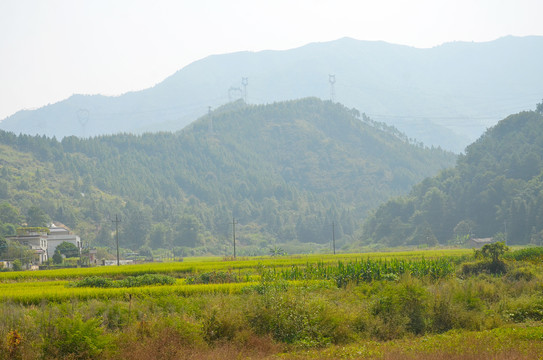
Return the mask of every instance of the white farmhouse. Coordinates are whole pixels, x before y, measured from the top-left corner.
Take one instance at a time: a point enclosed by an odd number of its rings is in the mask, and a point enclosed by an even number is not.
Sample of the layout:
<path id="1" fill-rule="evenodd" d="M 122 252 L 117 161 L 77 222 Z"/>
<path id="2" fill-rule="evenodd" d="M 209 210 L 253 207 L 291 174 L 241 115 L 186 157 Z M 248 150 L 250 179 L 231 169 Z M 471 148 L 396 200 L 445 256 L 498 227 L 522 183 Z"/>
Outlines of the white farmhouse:
<path id="1" fill-rule="evenodd" d="M 67 228 L 63 226 L 59 226 L 52 224 L 49 228 L 49 234 L 47 237 L 47 257 L 52 258 L 58 245 L 59 245 L 63 242 L 73 243 L 79 250 L 81 253 L 82 246 L 81 242 L 80 237 L 70 232 Z"/>
<path id="2" fill-rule="evenodd" d="M 7 237 L 8 240 L 18 242 L 20 245 L 29 247 L 33 251 L 34 255 L 34 259 L 32 259 L 32 264 L 39 265 L 47 261 L 48 257 L 47 248 L 48 250 L 48 241 L 47 228 L 29 228 L 19 229 L 17 236 Z"/>

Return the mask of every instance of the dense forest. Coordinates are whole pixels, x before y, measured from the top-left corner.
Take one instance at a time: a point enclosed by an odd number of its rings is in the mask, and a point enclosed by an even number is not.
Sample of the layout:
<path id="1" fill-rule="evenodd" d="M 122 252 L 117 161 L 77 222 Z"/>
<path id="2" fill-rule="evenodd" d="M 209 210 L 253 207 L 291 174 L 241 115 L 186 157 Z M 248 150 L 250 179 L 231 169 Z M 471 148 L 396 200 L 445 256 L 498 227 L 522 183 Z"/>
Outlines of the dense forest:
<path id="1" fill-rule="evenodd" d="M 508 117 L 489 129 L 459 157 L 455 168 L 445 170 L 436 176 L 426 179 L 414 187 L 408 196 L 395 198 L 382 205 L 368 217 L 363 227 L 362 241 L 367 243 L 378 242 L 391 246 L 411 244 L 463 243 L 470 238 L 479 238 L 495 236 L 512 244 L 543 244 L 543 104 L 538 104 L 537 111 L 520 113 Z"/>
<path id="2" fill-rule="evenodd" d="M 236 228 L 241 254 L 257 254 L 276 244 L 291 244 L 291 251 L 296 251 L 295 243 L 307 250 L 307 244 L 328 244 L 334 233 L 340 244 L 350 240 L 367 211 L 393 196 L 404 194 L 417 182 L 453 164 L 455 155 L 437 148 L 426 148 L 393 128 L 373 121 L 356 110 L 313 98 L 258 106 L 235 102 L 211 112 L 180 132 L 136 135 L 124 134 L 87 138 L 65 137 L 61 141 L 43 136 L 18 135 L 0 131 L 0 202 L 18 215 L 14 219 L 0 218 L 2 222 L 41 226 L 47 219 L 61 222 L 80 234 L 84 242 L 97 246 L 112 246 L 113 217 L 120 216 L 121 247 L 135 249 L 145 246 L 153 248 L 176 248 L 199 253 L 230 253 L 233 224 Z M 29 211 L 42 220 L 29 220 Z"/>

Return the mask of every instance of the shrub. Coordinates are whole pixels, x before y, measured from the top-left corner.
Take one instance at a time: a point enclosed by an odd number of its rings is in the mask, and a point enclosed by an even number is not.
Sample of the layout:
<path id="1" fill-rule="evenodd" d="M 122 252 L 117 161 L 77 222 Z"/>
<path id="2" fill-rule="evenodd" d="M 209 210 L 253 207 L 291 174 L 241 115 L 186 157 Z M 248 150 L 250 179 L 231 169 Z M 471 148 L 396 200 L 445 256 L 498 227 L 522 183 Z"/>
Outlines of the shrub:
<path id="1" fill-rule="evenodd" d="M 530 281 L 536 278 L 535 270 L 533 265 L 526 264 L 528 265 L 516 266 L 509 270 L 505 278 L 510 281 L 515 282 L 523 280 L 524 281 Z"/>
<path id="2" fill-rule="evenodd" d="M 236 283 L 241 281 L 238 276 L 234 273 L 230 272 L 218 271 L 209 272 L 198 274 L 199 275 L 190 276 L 186 278 L 186 284 L 215 284 L 232 283 Z"/>
<path id="3" fill-rule="evenodd" d="M 22 264 L 20 260 L 18 259 L 17 259 L 13 261 L 12 266 L 13 271 L 21 271 L 22 269 Z"/>
<path id="4" fill-rule="evenodd" d="M 309 297 L 302 291 L 298 289 L 287 291 L 275 291 L 270 287 L 267 292 L 257 298 L 253 303 L 254 305 L 249 315 L 249 322 L 258 334 L 265 335 L 270 334 L 275 340 L 304 347 L 323 346 L 332 343 L 340 343 L 345 341 L 348 335 L 344 327 L 344 317 L 334 313 L 330 307 L 329 303 L 314 297 Z"/>
<path id="5" fill-rule="evenodd" d="M 97 318 L 90 319 L 85 321 L 79 315 L 74 317 L 64 317 L 57 319 L 54 327 L 47 337 L 44 342 L 44 357 L 47 359 L 56 359 L 66 357 L 76 360 L 92 359 L 96 358 L 109 346 L 111 342 L 110 338 L 105 335 L 103 329 L 100 327 L 101 319 Z"/>
<path id="6" fill-rule="evenodd" d="M 481 261 L 463 263 L 461 267 L 460 274 L 461 276 L 466 277 L 473 276 L 484 273 L 489 274 L 503 274 L 507 272 L 507 265 L 501 260 L 493 261 L 483 260 L 479 260 Z"/>
<path id="7" fill-rule="evenodd" d="M 220 311 L 217 307 L 213 307 L 212 309 L 208 310 L 204 317 L 202 326 L 204 338 L 207 342 L 211 342 L 223 340 L 228 341 L 232 341 L 237 335 L 240 332 L 248 327 L 246 323 L 244 323 L 244 317 L 241 313 L 234 311 L 230 308 L 221 307 Z"/>
<path id="8" fill-rule="evenodd" d="M 63 257 L 59 250 L 55 250 L 54 254 L 52 258 L 54 264 L 62 264 L 63 260 Z"/>
<path id="9" fill-rule="evenodd" d="M 118 281 L 115 285 L 115 287 L 136 287 L 140 286 L 161 285 L 172 285 L 176 283 L 176 279 L 172 277 L 167 275 L 157 274 L 145 274 L 138 276 L 129 276 L 122 280 Z"/>
<path id="10" fill-rule="evenodd" d="M 440 333 L 445 332 L 454 328 L 456 323 L 456 317 L 458 313 L 454 308 L 450 298 L 448 298 L 442 294 L 437 294 L 434 299 L 432 310 L 432 327 L 433 331 Z"/>
<path id="11" fill-rule="evenodd" d="M 543 300 L 538 297 L 523 297 L 516 299 L 509 304 L 508 305 L 507 314 L 510 319 L 516 322 L 523 322 L 528 320 L 541 321 L 543 320 Z"/>
<path id="12" fill-rule="evenodd" d="M 504 257 L 508 259 L 513 259 L 517 261 L 541 261 L 543 258 L 543 247 L 530 247 L 528 248 L 521 249 L 505 254 L 504 253 Z"/>
<path id="13" fill-rule="evenodd" d="M 510 249 L 501 241 L 489 244 L 485 244 L 480 250 L 475 250 L 475 256 L 490 260 L 492 262 L 498 262 L 502 256 L 506 252 Z"/>
<path id="14" fill-rule="evenodd" d="M 121 280 L 116 281 L 98 276 L 91 276 L 69 284 L 70 287 L 89 287 L 110 288 L 114 287 L 119 288 L 137 287 L 141 286 L 160 285 L 175 285 L 176 279 L 168 275 L 154 274 L 145 274 L 138 276 L 129 276 Z"/>
<path id="15" fill-rule="evenodd" d="M 85 278 L 84 278 L 76 282 L 69 284 L 69 286 L 74 287 L 87 287 L 108 288 L 113 287 L 113 280 L 98 276 L 90 276 Z"/>
<path id="16" fill-rule="evenodd" d="M 109 330 L 121 329 L 129 323 L 129 313 L 128 304 L 118 301 L 110 301 L 102 303 L 101 309 L 98 309 L 98 314 L 102 319 L 102 324 Z"/>
<path id="17" fill-rule="evenodd" d="M 402 279 L 399 284 L 383 283 L 383 288 L 375 297 L 371 308 L 372 314 L 378 318 L 378 326 L 374 330 L 374 335 L 381 339 L 386 340 L 395 338 L 401 336 L 405 332 L 409 332 L 415 334 L 423 334 L 427 330 L 430 318 L 429 297 L 426 289 L 418 282 L 411 278 L 407 277 Z"/>
<path id="18" fill-rule="evenodd" d="M 481 273 L 496 274 L 503 274 L 507 272 L 507 267 L 501 258 L 503 254 L 510 249 L 502 242 L 497 242 L 490 244 L 486 244 L 479 250 L 475 250 L 475 255 L 476 259 L 481 259 L 480 261 L 472 263 L 466 263 L 462 265 L 461 273 L 465 276 L 476 275 Z"/>

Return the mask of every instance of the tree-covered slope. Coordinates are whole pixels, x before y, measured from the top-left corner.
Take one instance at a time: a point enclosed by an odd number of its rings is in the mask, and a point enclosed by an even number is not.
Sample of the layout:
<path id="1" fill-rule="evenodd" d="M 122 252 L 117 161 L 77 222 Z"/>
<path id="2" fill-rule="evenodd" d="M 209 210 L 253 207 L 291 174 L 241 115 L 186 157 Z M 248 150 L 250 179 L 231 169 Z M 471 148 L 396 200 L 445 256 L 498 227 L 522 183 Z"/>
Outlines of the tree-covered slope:
<path id="1" fill-rule="evenodd" d="M 523 112 L 508 117 L 490 129 L 480 138 L 466 149 L 466 154 L 459 157 L 456 167 L 445 171 L 416 185 L 408 196 L 393 199 L 381 206 L 366 220 L 362 237 L 364 242 L 378 242 L 389 245 L 416 244 L 438 241 L 445 244 L 447 241 L 462 242 L 469 236 L 476 237 L 505 236 L 508 242 L 514 244 L 541 243 L 543 238 L 543 116 L 537 112 Z"/>
<path id="2" fill-rule="evenodd" d="M 404 135 L 340 105 L 311 98 L 302 100 L 249 107 L 242 102 L 233 103 L 207 115 L 177 134 L 167 133 L 135 135 L 124 134 L 83 139 L 68 136 L 60 141 L 43 137 L 18 136 L 2 132 L 1 143 L 39 162 L 41 182 L 33 182 L 21 188 L 22 175 L 14 175 L 4 180 L 4 198 L 18 206 L 25 212 L 30 203 L 37 203 L 54 219 L 80 230 L 97 244 L 110 242 L 111 216 L 122 213 L 122 227 L 125 247 L 137 248 L 148 243 L 152 247 L 188 246 L 214 250 L 230 236 L 232 217 L 237 218 L 240 242 L 258 248 L 276 241 L 283 243 L 293 241 L 325 243 L 330 239 L 332 222 L 336 225 L 337 239 L 349 237 L 368 210 L 394 195 L 405 193 L 415 183 L 452 164 L 456 156 L 439 149 L 430 149 L 409 143 Z M 6 158 L 1 170 L 12 173 L 19 162 L 17 156 Z M 39 177 L 27 169 L 33 179 Z"/>

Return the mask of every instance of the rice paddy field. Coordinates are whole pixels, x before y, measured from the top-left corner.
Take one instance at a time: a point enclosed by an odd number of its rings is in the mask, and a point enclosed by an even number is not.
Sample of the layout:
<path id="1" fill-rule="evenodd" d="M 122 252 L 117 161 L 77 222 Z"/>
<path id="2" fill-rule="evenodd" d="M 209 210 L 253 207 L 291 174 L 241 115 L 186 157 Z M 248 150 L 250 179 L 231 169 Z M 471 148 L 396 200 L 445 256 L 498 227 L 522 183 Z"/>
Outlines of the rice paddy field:
<path id="1" fill-rule="evenodd" d="M 473 249 L 445 249 L 357 254 L 282 256 L 233 259 L 213 258 L 187 258 L 180 262 L 150 263 L 132 265 L 0 273 L 0 359 L 290 359 L 543 359 L 543 251 L 539 247 L 506 252 L 496 264 L 485 258 L 475 259 Z"/>

